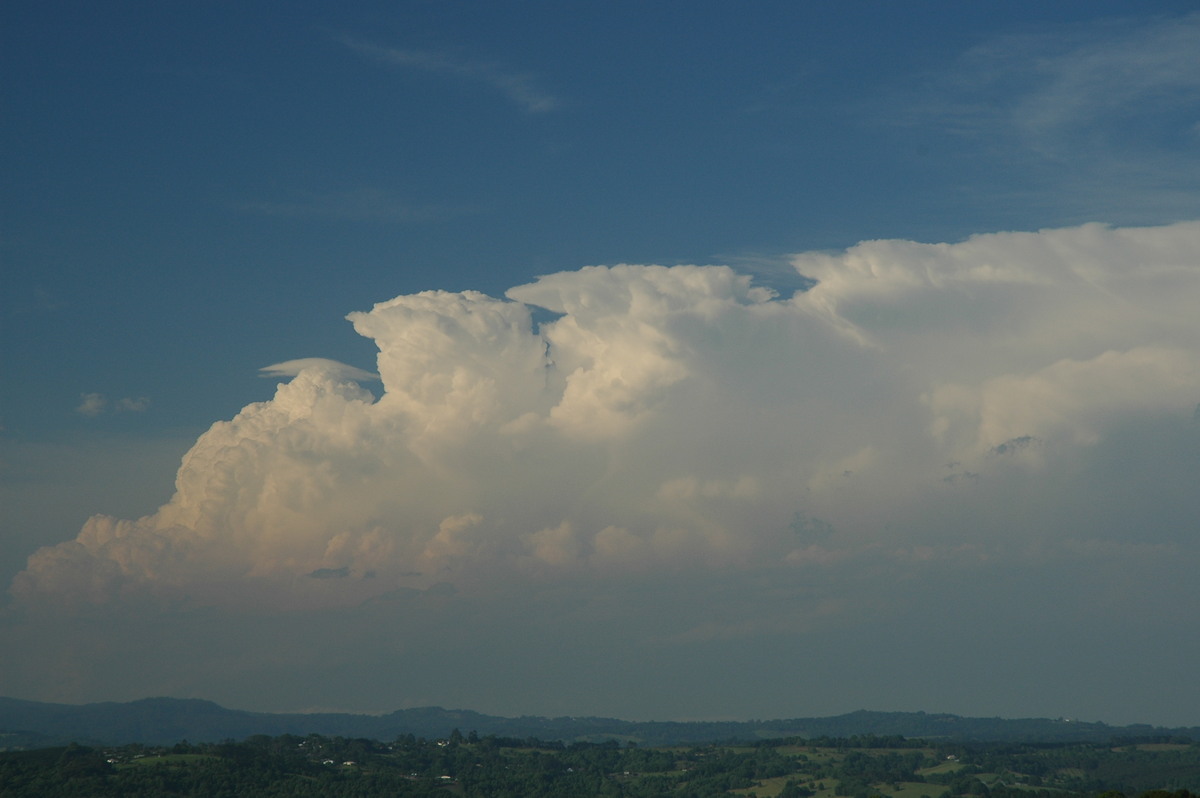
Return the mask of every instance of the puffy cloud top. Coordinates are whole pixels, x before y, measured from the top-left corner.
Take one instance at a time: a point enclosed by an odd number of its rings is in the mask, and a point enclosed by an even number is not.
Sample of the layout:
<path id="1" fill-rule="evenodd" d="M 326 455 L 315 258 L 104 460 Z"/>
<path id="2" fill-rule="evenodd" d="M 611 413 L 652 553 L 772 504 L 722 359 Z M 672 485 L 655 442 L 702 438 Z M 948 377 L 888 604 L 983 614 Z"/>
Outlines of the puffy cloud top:
<path id="1" fill-rule="evenodd" d="M 1056 525 L 1062 514 L 1024 524 L 1013 507 L 1036 505 L 1050 485 L 1065 513 L 1083 510 L 1114 473 L 1105 469 L 1138 430 L 1190 423 L 1200 392 L 1200 222 L 1114 230 L 1100 225 L 1038 232 L 982 235 L 954 245 L 872 240 L 838 254 L 802 254 L 793 259 L 798 272 L 819 282 L 812 290 L 781 298 L 727 267 L 619 265 L 547 275 L 495 299 L 476 292 L 427 292 L 393 299 L 348 317 L 357 332 L 377 342 L 379 398 L 356 383 L 376 376 L 322 359 L 290 361 L 263 370 L 287 378 L 271 400 L 249 405 L 232 420 L 215 423 L 184 457 L 170 502 L 137 521 L 93 516 L 74 540 L 35 552 L 11 592 L 28 601 L 105 601 L 117 595 L 151 593 L 219 604 L 254 597 L 294 605 L 358 602 L 386 593 L 445 585 L 478 590 L 517 574 L 540 579 L 756 567 L 817 568 L 864 554 L 922 560 L 1029 544 L 1120 536 L 1100 518 L 1088 530 Z M 1180 463 L 1142 451 L 1143 464 L 1168 476 Z M 556 316 L 535 326 L 534 307 Z"/>

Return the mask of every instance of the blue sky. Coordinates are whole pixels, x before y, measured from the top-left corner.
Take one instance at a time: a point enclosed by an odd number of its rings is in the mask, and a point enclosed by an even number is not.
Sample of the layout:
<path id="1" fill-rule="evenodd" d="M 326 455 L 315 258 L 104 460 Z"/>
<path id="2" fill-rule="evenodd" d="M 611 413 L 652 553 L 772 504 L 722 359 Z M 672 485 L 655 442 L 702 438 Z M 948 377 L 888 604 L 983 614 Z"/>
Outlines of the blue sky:
<path id="1" fill-rule="evenodd" d="M 347 332 L 340 316 L 399 293 L 435 288 L 496 293 L 539 274 L 591 264 L 774 261 L 789 252 L 842 247 L 873 237 L 953 242 L 975 232 L 1049 227 L 1098 220 L 1114 224 L 1172 221 L 1195 215 L 1193 107 L 1195 79 L 1128 89 L 1142 95 L 1105 102 L 1110 83 L 1082 85 L 1078 108 L 1054 102 L 1056 83 L 1069 90 L 1072 64 L 1147 26 L 1183 18 L 1189 4 L 761 4 L 734 10 L 723 4 L 361 4 L 358 11 L 336 11 L 324 4 L 199 4 L 189 7 L 17 4 L 7 12 L 5 206 L 10 368 L 53 383 L 59 401 L 15 378 L 4 393 L 5 430 L 22 437 L 60 427 L 80 392 L 150 394 L 155 410 L 139 423 L 200 425 L 241 406 L 261 364 L 316 353 L 369 365 L 373 352 Z"/>
<path id="2" fill-rule="evenodd" d="M 96 701 L 155 693 L 198 695 L 253 709 L 387 709 L 426 702 L 492 711 L 714 717 L 814 714 L 860 708 L 1087 716 L 1112 721 L 1185 722 L 1177 689 L 1132 688 L 1132 658 L 1090 670 L 1045 648 L 1073 628 L 1096 657 L 1110 635 L 1162 651 L 1166 673 L 1187 673 L 1200 597 L 1172 572 L 1197 562 L 1194 348 L 1200 160 L 1200 14 L 1187 2 L 772 3 L 281 3 L 12 3 L 3 11 L 0 455 L 0 578 L 14 585 L 0 634 L 32 652 L 2 673 L 19 697 Z M 183 675 L 184 640 L 167 641 L 135 679 L 98 654 L 75 664 L 28 619 L 53 607 L 64 629 L 100 612 L 112 640 L 131 641 L 181 608 L 224 664 Z M 266 664 L 301 650 L 353 649 L 357 641 L 304 636 L 323 612 L 364 635 L 383 623 L 425 642 L 419 654 L 375 647 L 358 660 L 312 653 L 312 669 L 359 683 L 318 701 Z M 401 590 L 437 605 L 443 624 L 481 624 L 497 655 L 492 677 L 448 667 L 473 651 L 470 640 L 443 643 L 407 609 L 379 619 L 379 596 Z M 773 677 L 699 704 L 659 695 L 688 661 L 697 687 L 742 664 L 742 645 L 771 655 Z M 212 598 L 222 591 L 273 607 L 271 580 L 307 579 L 325 592 L 295 599 L 310 615 L 244 614 Z M 872 657 L 881 640 L 921 688 L 900 694 L 865 665 L 852 681 L 828 663 Z M 259 370 L 302 358 L 326 358 L 384 378 L 358 378 L 370 399 L 338 386 L 356 373 L 331 363 L 277 369 L 296 389 L 284 396 Z M 630 698 L 617 681 L 580 695 L 571 674 L 584 663 L 645 679 Z M 967 640 L 917 622 L 953 594 Z M 999 655 L 1014 669 L 1004 690 L 962 677 Z M 1125 587 L 1068 607 L 1060 599 L 1100 574 Z M 1165 579 L 1174 611 L 1158 615 L 1133 586 Z M 411 692 L 378 687 L 396 663 L 412 663 Z M 783 682 L 829 692 L 821 701 L 776 700 Z M 545 673 L 527 673 L 514 639 L 546 655 Z M 673 604 L 686 629 L 675 634 L 647 607 Z M 600 630 L 597 642 L 551 643 L 587 623 Z M 908 587 L 891 610 L 872 575 Z M 249 641 L 266 628 L 283 629 L 278 652 Z M 792 545 L 777 536 L 829 528 L 829 536 Z M 937 493 L 944 484 L 986 486 L 968 498 Z M 415 293 L 477 291 L 506 303 Z M 654 272 L 648 266 L 725 266 L 728 270 Z M 244 489 L 212 498 L 221 473 Z M 148 541 L 179 550 L 168 569 Z M 197 554 L 200 538 L 238 554 Z M 844 491 L 837 475 L 871 474 Z M 1021 465 L 994 465 L 1018 449 Z"/>

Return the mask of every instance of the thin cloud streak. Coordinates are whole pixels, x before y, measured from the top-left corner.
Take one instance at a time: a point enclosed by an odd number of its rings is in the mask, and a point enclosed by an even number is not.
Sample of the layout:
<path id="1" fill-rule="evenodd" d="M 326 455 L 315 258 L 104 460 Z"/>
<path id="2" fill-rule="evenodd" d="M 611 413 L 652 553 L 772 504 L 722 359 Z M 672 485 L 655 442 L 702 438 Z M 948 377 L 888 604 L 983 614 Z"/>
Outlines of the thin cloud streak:
<path id="1" fill-rule="evenodd" d="M 354 190 L 337 192 L 308 192 L 298 200 L 280 201 L 252 201 L 237 203 L 234 207 L 244 212 L 284 218 L 307 218 L 359 222 L 419 224 L 441 221 L 469 213 L 468 210 L 413 203 L 394 197 L 388 191 L 372 188 L 362 188 Z"/>
<path id="2" fill-rule="evenodd" d="M 364 56 L 391 65 L 416 69 L 436 74 L 446 75 L 490 86 L 530 113 L 545 113 L 555 109 L 560 104 L 556 98 L 538 88 L 534 77 L 530 74 L 510 71 L 501 64 L 460 59 L 445 53 L 405 48 L 392 48 L 380 46 L 347 36 L 338 39 L 341 43 Z"/>
<path id="3" fill-rule="evenodd" d="M 344 381 L 375 381 L 379 379 L 378 375 L 334 360 L 322 358 L 302 358 L 270 365 L 259 369 L 261 377 L 267 378 L 296 377 L 305 370 L 317 370 L 328 374 L 332 379 Z"/>

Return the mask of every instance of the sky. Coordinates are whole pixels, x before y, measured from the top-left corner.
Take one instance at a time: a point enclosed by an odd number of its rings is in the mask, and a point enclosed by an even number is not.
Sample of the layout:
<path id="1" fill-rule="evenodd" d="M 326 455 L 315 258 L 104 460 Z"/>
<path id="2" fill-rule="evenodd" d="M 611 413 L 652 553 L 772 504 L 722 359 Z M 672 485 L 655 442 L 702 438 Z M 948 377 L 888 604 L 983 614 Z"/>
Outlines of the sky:
<path id="1" fill-rule="evenodd" d="M 0 695 L 66 703 L 192 696 L 247 710 L 383 712 L 431 704 L 503 715 L 604 715 L 641 721 L 830 716 L 859 709 L 1200 726 L 1200 71 L 1200 12 L 1193 2 L 382 2 L 96 3 L 10 1 L 0 15 L 0 585 Z"/>

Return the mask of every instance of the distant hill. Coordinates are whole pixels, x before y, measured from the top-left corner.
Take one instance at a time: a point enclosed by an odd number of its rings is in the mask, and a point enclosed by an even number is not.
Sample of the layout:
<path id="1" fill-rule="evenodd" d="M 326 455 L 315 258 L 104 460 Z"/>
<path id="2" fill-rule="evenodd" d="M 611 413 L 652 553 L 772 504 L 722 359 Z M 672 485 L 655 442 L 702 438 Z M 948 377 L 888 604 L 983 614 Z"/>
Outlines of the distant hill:
<path id="1" fill-rule="evenodd" d="M 380 716 L 339 713 L 277 714 L 231 710 L 209 701 L 194 699 L 148 698 L 126 703 L 58 704 L 0 698 L 0 750 L 51 746 L 73 741 L 90 744 L 120 744 L 134 742 L 164 746 L 185 740 L 195 743 L 242 739 L 254 735 L 308 734 L 389 740 L 408 734 L 429 739 L 447 737 L 456 729 L 465 734 L 564 741 L 616 739 L 647 745 L 693 744 L 786 737 L 845 737 L 869 735 L 968 741 L 1065 743 L 1070 742 L 1107 742 L 1114 739 L 1181 738 L 1200 740 L 1200 727 L 1166 728 L 1139 725 L 1123 726 L 1050 719 L 967 718 L 949 714 L 859 711 L 834 717 L 716 722 L 637 722 L 595 717 L 497 717 L 466 710 L 448 710 L 436 707 L 401 710 Z"/>

